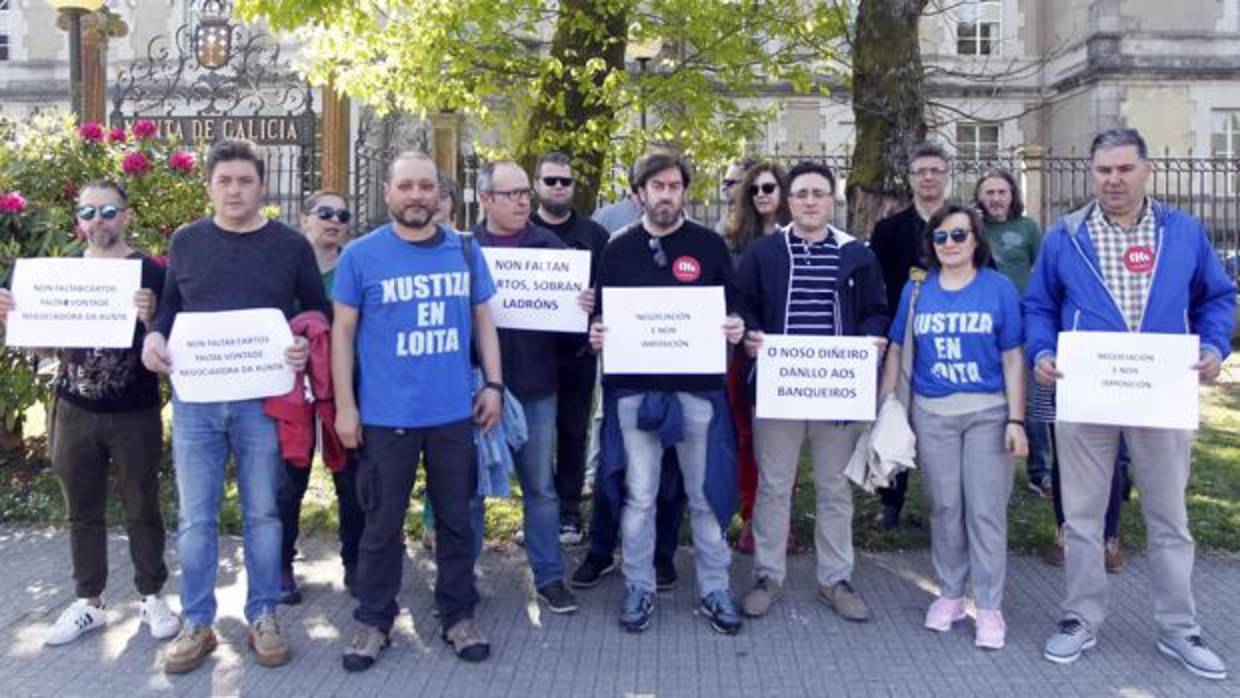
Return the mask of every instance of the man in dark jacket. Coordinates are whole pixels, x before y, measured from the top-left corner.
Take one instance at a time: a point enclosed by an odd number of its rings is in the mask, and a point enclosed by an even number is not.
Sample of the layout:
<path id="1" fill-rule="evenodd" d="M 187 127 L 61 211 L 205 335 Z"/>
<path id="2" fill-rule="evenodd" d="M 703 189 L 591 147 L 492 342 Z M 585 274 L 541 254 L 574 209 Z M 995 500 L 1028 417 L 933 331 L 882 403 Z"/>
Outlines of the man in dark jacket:
<path id="1" fill-rule="evenodd" d="M 950 175 L 949 161 L 943 149 L 932 143 L 922 143 L 910 153 L 908 182 L 913 194 L 913 202 L 909 207 L 877 223 L 870 239 L 870 248 L 876 256 L 881 267 L 887 295 L 887 307 L 893 311 L 898 307 L 901 293 L 909 278 L 911 269 L 925 269 L 921 257 L 922 241 L 927 219 L 946 202 Z M 881 528 L 889 529 L 897 527 L 906 494 L 909 474 L 907 470 L 898 474 L 892 487 L 879 490 L 883 506 L 877 522 Z"/>
<path id="2" fill-rule="evenodd" d="M 794 222 L 788 228 L 752 242 L 741 261 L 736 280 L 747 330 L 745 346 L 750 356 L 757 356 L 766 334 L 873 336 L 880 353 L 884 346 L 889 316 L 879 262 L 863 242 L 830 225 L 835 187 L 835 176 L 826 165 L 802 161 L 789 173 L 789 199 Z M 847 620 L 861 622 L 869 619 L 868 607 L 850 582 L 854 563 L 852 539 L 852 499 L 845 469 L 865 424 L 853 422 L 754 419 L 754 440 L 760 473 L 753 520 L 755 585 L 742 602 L 742 612 L 753 617 L 763 616 L 780 597 L 786 574 L 786 541 L 789 533 L 790 503 L 803 441 L 808 438 L 811 443 L 817 505 L 815 522 L 818 598 Z"/>
<path id="3" fill-rule="evenodd" d="M 557 394 L 555 482 L 560 504 L 559 542 L 572 545 L 582 541 L 581 499 L 584 481 L 586 448 L 592 402 L 597 378 L 597 361 L 584 334 L 562 334 L 556 341 Z M 534 187 L 539 199 L 539 208 L 530 218 L 532 223 L 555 233 L 568 248 L 591 252 L 591 270 L 590 287 L 594 286 L 603 250 L 610 239 L 606 229 L 594 221 L 577 213 L 573 207 L 575 180 L 570 158 L 562 152 L 550 152 L 541 157 L 536 167 Z"/>
<path id="4" fill-rule="evenodd" d="M 557 335 L 551 332 L 500 328 L 499 333 L 502 366 L 508 379 L 507 387 L 523 406 L 529 437 L 514 459 L 522 489 L 524 543 L 533 573 L 538 597 L 553 613 L 571 613 L 577 610 L 577 602 L 564 583 L 564 564 L 559 542 L 559 503 L 553 474 L 552 455 L 557 414 L 557 364 L 548 358 L 556 356 Z M 529 222 L 531 193 L 529 180 L 524 170 L 513 161 L 497 161 L 483 166 L 479 173 L 478 188 L 485 219 L 472 230 L 482 247 L 548 249 L 565 249 L 564 243 L 553 233 Z M 583 290 L 587 314 L 593 310 L 593 290 Z"/>

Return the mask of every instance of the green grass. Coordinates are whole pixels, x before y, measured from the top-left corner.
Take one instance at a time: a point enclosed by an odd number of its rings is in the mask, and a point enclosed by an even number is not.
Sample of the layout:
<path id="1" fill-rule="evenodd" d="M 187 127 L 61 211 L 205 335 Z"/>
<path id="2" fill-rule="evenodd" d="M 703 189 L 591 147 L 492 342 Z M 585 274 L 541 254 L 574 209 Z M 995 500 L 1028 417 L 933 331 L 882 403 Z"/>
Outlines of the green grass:
<path id="1" fill-rule="evenodd" d="M 1194 447 L 1193 468 L 1187 495 L 1191 528 L 1200 550 L 1240 551 L 1240 472 L 1240 360 L 1229 361 L 1219 385 L 1203 388 L 1202 425 Z M 51 474 L 42 448 L 41 417 L 31 414 L 27 456 L 0 460 L 0 522 L 44 524 L 63 522 L 63 502 L 57 481 Z M 914 523 L 892 531 L 879 531 L 871 522 L 880 509 L 877 497 L 854 490 L 855 513 L 854 530 L 858 547 L 865 550 L 892 551 L 928 548 L 929 542 L 928 518 L 919 476 L 912 476 L 904 518 Z M 1017 462 L 1009 515 L 1009 547 L 1016 552 L 1032 552 L 1053 541 L 1054 521 L 1050 502 L 1027 494 L 1023 462 Z M 316 463 L 303 506 L 302 529 L 307 535 L 334 535 L 336 528 L 335 492 L 326 470 Z M 522 521 L 520 498 L 515 497 L 487 501 L 487 541 L 493 547 L 509 546 Z M 812 544 L 814 503 L 812 471 L 803 456 L 801 476 L 794 495 L 793 532 L 803 549 Z M 1121 542 L 1128 549 L 1144 548 L 1144 531 L 1138 504 L 1139 494 L 1134 490 L 1131 501 L 1124 504 L 1121 517 Z M 170 460 L 166 460 L 161 471 L 162 508 L 169 528 L 176 528 L 176 493 Z M 240 534 L 241 519 L 234 478 L 229 477 L 220 525 L 226 533 Z M 407 532 L 414 537 L 421 537 L 424 475 L 420 472 L 406 521 Z M 118 500 L 114 497 L 109 500 L 108 522 L 116 527 L 124 522 Z M 682 540 L 688 543 L 688 526 L 682 526 Z M 737 535 L 739 520 L 734 520 L 731 533 Z M 520 493 L 514 482 L 514 496 Z"/>

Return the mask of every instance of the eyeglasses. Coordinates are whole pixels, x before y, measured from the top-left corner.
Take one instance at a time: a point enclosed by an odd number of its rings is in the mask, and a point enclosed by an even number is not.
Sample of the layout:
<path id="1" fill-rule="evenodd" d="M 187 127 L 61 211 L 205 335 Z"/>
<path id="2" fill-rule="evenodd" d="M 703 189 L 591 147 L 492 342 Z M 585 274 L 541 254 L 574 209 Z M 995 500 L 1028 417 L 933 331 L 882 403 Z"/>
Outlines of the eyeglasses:
<path id="1" fill-rule="evenodd" d="M 87 205 L 79 206 L 75 213 L 82 221 L 92 221 L 95 217 L 96 213 L 105 221 L 112 220 L 118 216 L 122 209 L 116 206 L 109 204 L 98 207 Z"/>
<path id="2" fill-rule="evenodd" d="M 523 200 L 528 201 L 531 197 L 532 193 L 530 189 L 525 188 L 502 191 L 494 191 L 490 193 L 495 197 L 504 199 L 511 203 L 517 203 Z"/>
<path id="3" fill-rule="evenodd" d="M 541 180 L 543 184 L 549 187 L 571 187 L 574 183 L 574 178 L 569 177 L 543 176 Z"/>
<path id="4" fill-rule="evenodd" d="M 831 197 L 831 192 L 825 189 L 809 188 L 795 190 L 790 193 L 791 198 L 803 201 L 810 198 L 819 199 L 825 199 Z"/>
<path id="5" fill-rule="evenodd" d="M 735 179 L 731 179 L 725 178 L 722 182 L 722 187 L 725 189 L 730 189 L 736 186 L 740 183 L 740 180 Z"/>
<path id="6" fill-rule="evenodd" d="M 947 172 L 944 168 L 917 168 L 909 173 L 914 177 L 920 178 L 931 177 L 943 177 Z"/>
<path id="7" fill-rule="evenodd" d="M 335 208 L 325 205 L 314 208 L 313 213 L 321 220 L 326 221 L 330 220 L 334 217 L 340 224 L 347 224 L 351 219 L 351 212 L 346 208 Z"/>
<path id="8" fill-rule="evenodd" d="M 653 254 L 653 260 L 656 266 L 661 269 L 668 267 L 668 262 L 666 254 L 663 249 L 660 238 L 651 237 L 648 243 L 649 247 Z"/>
<path id="9" fill-rule="evenodd" d="M 760 192 L 769 195 L 778 190 L 779 186 L 776 182 L 766 182 L 761 184 L 756 184 L 750 185 L 749 190 L 750 196 L 755 196 Z"/>
<path id="10" fill-rule="evenodd" d="M 968 238 L 971 233 L 966 229 L 956 228 L 949 231 L 940 229 L 933 231 L 932 236 L 933 243 L 937 246 L 945 245 L 949 237 L 954 242 L 958 244 L 964 243 Z"/>

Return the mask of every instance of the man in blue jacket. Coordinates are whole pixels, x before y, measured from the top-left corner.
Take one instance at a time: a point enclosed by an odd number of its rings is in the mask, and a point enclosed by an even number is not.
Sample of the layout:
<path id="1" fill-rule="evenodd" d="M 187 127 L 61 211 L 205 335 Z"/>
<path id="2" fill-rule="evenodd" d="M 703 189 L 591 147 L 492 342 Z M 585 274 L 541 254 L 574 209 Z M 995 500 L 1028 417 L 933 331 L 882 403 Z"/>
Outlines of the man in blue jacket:
<path id="1" fill-rule="evenodd" d="M 1146 195 L 1149 172 L 1146 143 L 1134 129 L 1113 129 L 1099 134 L 1090 145 L 1095 201 L 1061 219 L 1048 233 L 1035 265 L 1025 300 L 1027 348 L 1038 381 L 1049 385 L 1062 376 L 1054 359 L 1059 331 L 1090 331 L 1198 334 L 1201 342 L 1200 361 L 1194 366 L 1203 382 L 1214 381 L 1227 354 L 1234 321 L 1236 288 L 1224 271 L 1200 222 Z M 1107 583 L 1104 565 L 1103 518 L 1121 436 L 1131 448 L 1131 475 L 1141 492 L 1153 582 L 1153 602 L 1159 631 L 1158 650 L 1180 661 L 1192 674 L 1211 679 L 1226 678 L 1226 663 L 1203 642 L 1190 584 L 1195 549 L 1188 527 L 1185 498 L 1193 433 L 1182 430 L 1060 422 L 1057 430 L 1065 522 L 1067 595 L 1057 633 L 1045 643 L 1044 657 L 1058 663 L 1070 663 L 1096 644 L 1096 634 L 1105 616 Z"/>

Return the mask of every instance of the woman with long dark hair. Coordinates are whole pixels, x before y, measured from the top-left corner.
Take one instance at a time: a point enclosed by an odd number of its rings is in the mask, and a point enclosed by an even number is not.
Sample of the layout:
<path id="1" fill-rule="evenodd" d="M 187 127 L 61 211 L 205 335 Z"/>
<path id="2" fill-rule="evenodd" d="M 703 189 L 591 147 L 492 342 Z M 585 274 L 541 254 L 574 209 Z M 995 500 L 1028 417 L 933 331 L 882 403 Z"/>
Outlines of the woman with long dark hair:
<path id="1" fill-rule="evenodd" d="M 749 243 L 789 223 L 791 218 L 786 192 L 788 176 L 781 166 L 772 162 L 760 162 L 746 171 L 737 189 L 735 202 L 723 229 L 734 259 L 739 259 Z M 753 447 L 752 424 L 752 409 L 748 395 L 747 379 L 754 362 L 741 349 L 733 352 L 728 374 L 728 392 L 737 434 L 738 486 L 743 527 L 736 545 L 738 551 L 748 554 L 753 552 L 751 521 L 757 488 L 757 467 Z"/>

